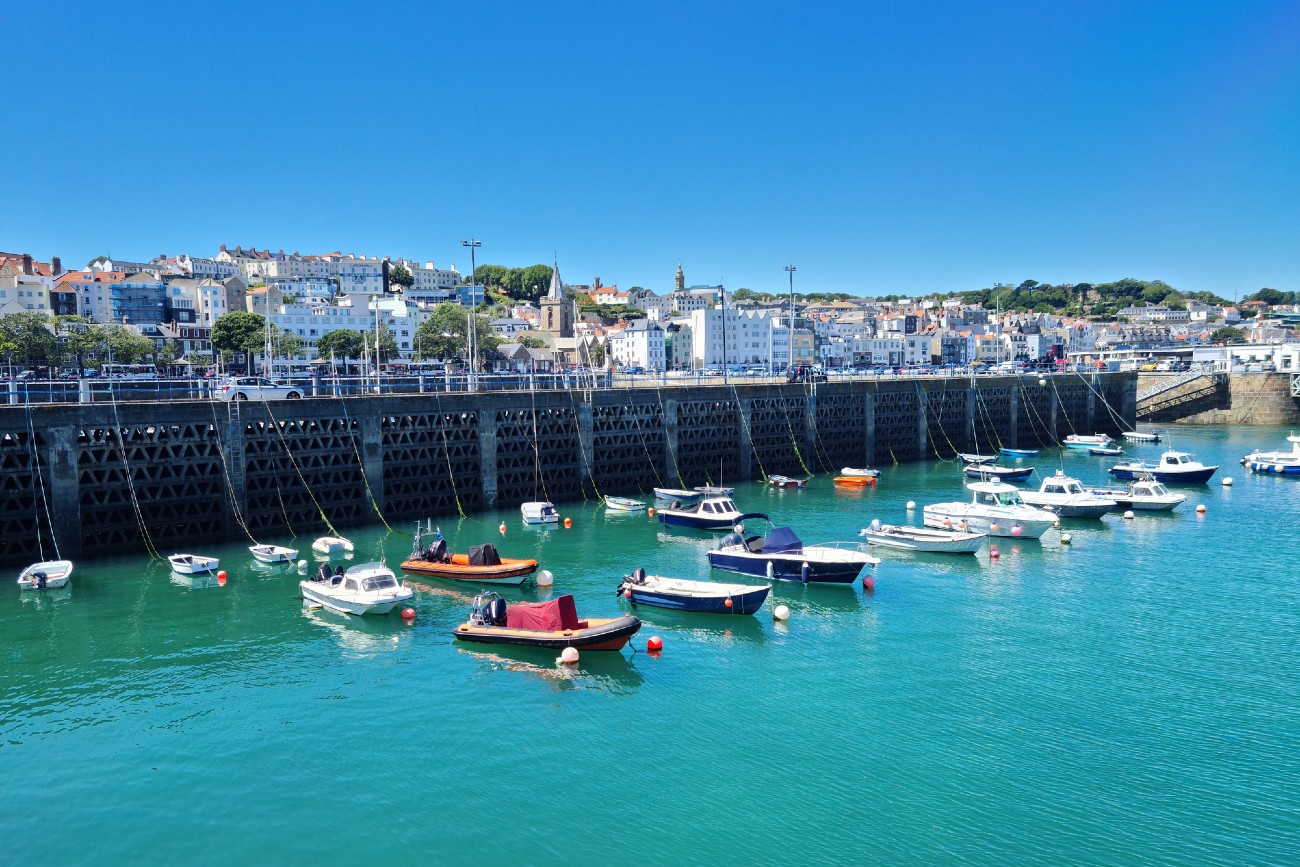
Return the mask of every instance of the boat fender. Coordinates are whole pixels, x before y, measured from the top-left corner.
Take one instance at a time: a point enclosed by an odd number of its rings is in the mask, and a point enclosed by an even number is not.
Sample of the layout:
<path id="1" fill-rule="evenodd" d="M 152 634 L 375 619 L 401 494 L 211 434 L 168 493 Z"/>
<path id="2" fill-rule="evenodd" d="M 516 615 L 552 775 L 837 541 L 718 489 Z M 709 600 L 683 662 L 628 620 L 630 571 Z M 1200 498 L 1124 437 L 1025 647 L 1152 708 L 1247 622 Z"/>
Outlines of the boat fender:
<path id="1" fill-rule="evenodd" d="M 774 576 L 774 566 L 773 562 L 769 560 L 766 565 L 766 576 L 770 581 Z"/>
<path id="2" fill-rule="evenodd" d="M 810 564 L 806 561 L 801 564 L 801 579 L 804 584 L 809 583 L 810 569 Z"/>

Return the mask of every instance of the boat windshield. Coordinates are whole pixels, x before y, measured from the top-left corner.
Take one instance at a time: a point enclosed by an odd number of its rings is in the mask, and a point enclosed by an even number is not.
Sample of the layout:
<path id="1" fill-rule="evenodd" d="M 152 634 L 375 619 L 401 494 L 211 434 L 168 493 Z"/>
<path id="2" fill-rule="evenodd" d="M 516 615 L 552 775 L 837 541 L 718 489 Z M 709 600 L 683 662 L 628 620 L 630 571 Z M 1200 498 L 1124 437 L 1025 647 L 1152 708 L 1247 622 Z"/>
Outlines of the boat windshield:
<path id="1" fill-rule="evenodd" d="M 737 512 L 738 510 L 733 501 L 729 499 L 724 499 L 719 502 L 719 512 Z"/>
<path id="2" fill-rule="evenodd" d="M 997 504 L 1005 506 L 1010 506 L 1023 505 L 1023 502 L 1018 491 L 1009 491 L 997 494 Z"/>
<path id="3" fill-rule="evenodd" d="M 364 579 L 362 583 L 363 590 L 372 592 L 380 590 L 396 588 L 397 584 L 395 578 L 390 575 L 383 575 Z"/>
<path id="4" fill-rule="evenodd" d="M 1065 492 L 1072 494 L 1083 494 L 1084 490 L 1080 482 L 1076 480 L 1065 484 Z"/>
<path id="5" fill-rule="evenodd" d="M 1161 483 L 1151 483 L 1148 487 L 1150 493 L 1159 496 L 1163 496 L 1168 494 L 1167 488 Z"/>

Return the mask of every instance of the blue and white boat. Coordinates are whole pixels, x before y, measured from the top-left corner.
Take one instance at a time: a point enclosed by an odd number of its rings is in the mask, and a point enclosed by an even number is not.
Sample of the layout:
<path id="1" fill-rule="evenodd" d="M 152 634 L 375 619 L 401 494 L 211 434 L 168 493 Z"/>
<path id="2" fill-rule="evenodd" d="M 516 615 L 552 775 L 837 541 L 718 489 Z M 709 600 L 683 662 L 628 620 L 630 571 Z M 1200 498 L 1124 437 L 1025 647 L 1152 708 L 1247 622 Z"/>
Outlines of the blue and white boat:
<path id="1" fill-rule="evenodd" d="M 1292 434 L 1286 440 L 1292 444 L 1292 451 L 1263 451 L 1257 450 L 1242 458 L 1241 463 L 1253 472 L 1287 475 L 1300 475 L 1300 436 Z"/>
<path id="2" fill-rule="evenodd" d="M 1114 441 L 1108 434 L 1072 434 L 1065 437 L 1063 444 L 1067 449 L 1085 450 L 1093 448 L 1109 448 Z"/>
<path id="3" fill-rule="evenodd" d="M 703 613 L 734 614 L 752 615 L 763 605 L 772 585 L 758 585 L 730 584 L 688 580 L 647 574 L 639 567 L 620 584 L 617 592 L 634 606 L 643 604 L 673 610 Z"/>
<path id="4" fill-rule="evenodd" d="M 838 542 L 805 546 L 790 527 L 771 528 L 767 515 L 749 514 L 742 516 L 745 520 L 760 519 L 767 521 L 769 530 L 766 535 L 743 536 L 739 533 L 729 534 L 721 539 L 718 548 L 707 552 L 709 563 L 714 569 L 776 580 L 818 583 L 851 584 L 861 575 L 879 564 L 881 560 L 867 553 L 865 544 L 856 542 Z"/>
<path id="5" fill-rule="evenodd" d="M 997 480 L 1007 482 L 1017 482 L 1025 480 L 1036 471 L 1034 467 L 1009 467 L 988 463 L 986 464 L 972 464 L 964 467 L 963 473 L 968 477 L 983 480 Z"/>
<path id="6" fill-rule="evenodd" d="M 1154 464 L 1138 461 L 1115 464 L 1108 472 L 1117 479 L 1140 479 L 1150 476 L 1166 484 L 1204 484 L 1218 471 L 1218 465 L 1208 466 L 1194 460 L 1189 453 L 1171 450 L 1163 452 L 1158 462 Z"/>
<path id="7" fill-rule="evenodd" d="M 703 530 L 731 530 L 743 517 L 730 497 L 707 497 L 692 505 L 675 504 L 659 508 L 655 513 L 661 524 Z"/>
<path id="8" fill-rule="evenodd" d="M 1040 453 L 1038 449 L 999 448 L 1000 454 L 1013 457 L 1031 457 L 1036 456 Z"/>

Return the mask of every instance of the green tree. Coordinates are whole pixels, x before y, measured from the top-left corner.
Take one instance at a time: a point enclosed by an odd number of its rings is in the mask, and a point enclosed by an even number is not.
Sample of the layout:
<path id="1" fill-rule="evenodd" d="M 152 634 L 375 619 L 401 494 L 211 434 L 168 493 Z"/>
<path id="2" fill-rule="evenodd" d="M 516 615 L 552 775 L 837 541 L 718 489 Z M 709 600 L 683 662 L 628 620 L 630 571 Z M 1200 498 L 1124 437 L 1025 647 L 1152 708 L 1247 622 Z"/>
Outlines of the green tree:
<path id="1" fill-rule="evenodd" d="M 420 325 L 415 334 L 416 358 L 448 360 L 464 356 L 470 316 L 466 308 L 454 303 L 447 302 L 437 306 L 427 319 Z M 475 357 L 481 361 L 494 355 L 501 341 L 485 316 L 474 313 L 475 333 L 478 350 Z"/>
<path id="2" fill-rule="evenodd" d="M 287 359 L 292 358 L 302 353 L 304 344 L 303 339 L 295 333 L 272 326 L 272 341 L 273 349 L 277 356 L 281 356 Z"/>
<path id="3" fill-rule="evenodd" d="M 1253 301 L 1251 300 L 1263 301 L 1271 306 L 1286 303 L 1286 298 L 1284 294 L 1278 290 L 1266 287 L 1253 294 L 1246 297 L 1242 301 Z"/>
<path id="4" fill-rule="evenodd" d="M 553 272 L 553 267 L 541 264 L 536 264 L 523 269 L 520 275 L 520 286 L 518 292 L 512 297 L 531 302 L 536 302 L 546 295 L 549 290 Z"/>
<path id="5" fill-rule="evenodd" d="M 476 267 L 473 273 L 473 284 L 482 285 L 489 288 L 505 289 L 509 282 L 510 269 L 503 266 L 486 264 Z"/>
<path id="6" fill-rule="evenodd" d="M 64 346 L 55 336 L 53 323 L 45 314 L 34 312 L 13 313 L 0 319 L 0 348 L 11 361 L 21 361 L 30 367 L 43 363 L 53 368 L 59 364 L 64 356 Z"/>
<path id="7" fill-rule="evenodd" d="M 1239 343 L 1243 342 L 1245 338 L 1245 334 L 1243 330 L 1235 327 L 1228 326 L 1219 328 L 1212 332 L 1209 339 L 1214 343 Z"/>
<path id="8" fill-rule="evenodd" d="M 156 348 L 152 340 L 124 326 L 106 326 L 106 340 L 113 362 L 129 364 L 140 362 L 145 358 L 152 355 L 156 352 Z"/>
<path id="9" fill-rule="evenodd" d="M 171 339 L 166 339 L 161 349 L 157 353 L 156 357 L 159 364 L 169 366 L 175 364 L 180 356 L 179 348 L 175 340 Z"/>
<path id="10" fill-rule="evenodd" d="M 390 266 L 389 273 L 389 282 L 390 286 L 395 286 L 405 290 L 414 284 L 414 277 L 406 268 L 400 265 Z"/>
<path id="11" fill-rule="evenodd" d="M 213 324 L 210 335 L 213 346 L 221 350 L 236 353 L 246 353 L 260 351 L 264 345 L 266 333 L 266 321 L 263 315 L 241 311 L 232 311 L 217 318 Z"/>
<path id="12" fill-rule="evenodd" d="M 325 333 L 318 339 L 316 348 L 318 357 L 328 359 L 332 357 L 339 360 L 360 358 L 362 353 L 362 344 L 360 332 L 344 329 L 336 329 Z"/>
<path id="13" fill-rule="evenodd" d="M 737 302 L 750 300 L 754 300 L 758 297 L 753 290 L 746 288 L 737 289 L 733 294 L 733 301 Z"/>
<path id="14" fill-rule="evenodd" d="M 519 341 L 520 344 L 529 349 L 543 349 L 547 347 L 546 341 L 538 337 L 524 336 Z"/>

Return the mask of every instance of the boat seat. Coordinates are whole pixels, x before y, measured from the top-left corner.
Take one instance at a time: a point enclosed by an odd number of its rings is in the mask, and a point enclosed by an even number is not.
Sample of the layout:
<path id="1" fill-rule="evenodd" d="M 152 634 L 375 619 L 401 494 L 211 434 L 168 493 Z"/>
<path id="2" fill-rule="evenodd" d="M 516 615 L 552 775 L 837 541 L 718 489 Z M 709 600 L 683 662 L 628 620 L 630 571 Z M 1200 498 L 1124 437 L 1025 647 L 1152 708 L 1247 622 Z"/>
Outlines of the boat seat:
<path id="1" fill-rule="evenodd" d="M 745 540 L 745 546 L 747 550 L 752 553 L 761 553 L 765 542 L 764 536 L 752 536 Z"/>

